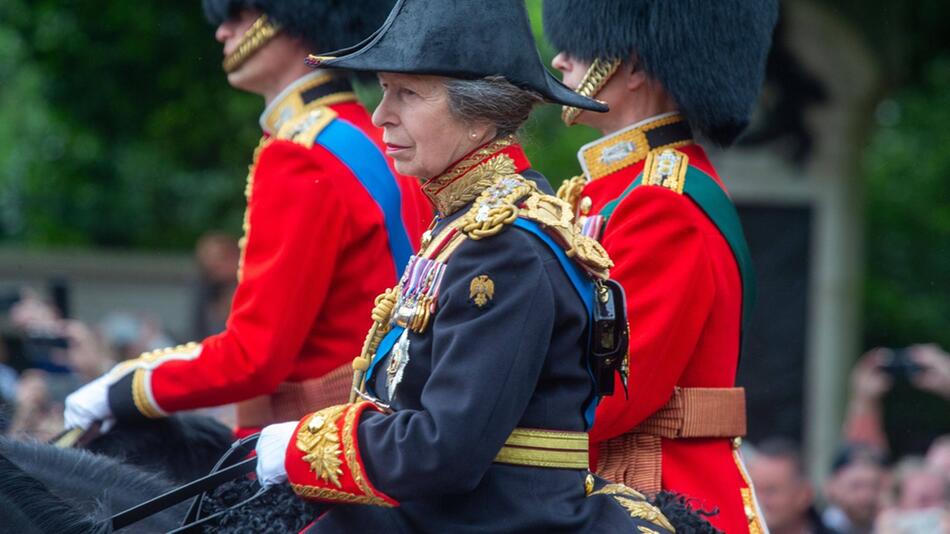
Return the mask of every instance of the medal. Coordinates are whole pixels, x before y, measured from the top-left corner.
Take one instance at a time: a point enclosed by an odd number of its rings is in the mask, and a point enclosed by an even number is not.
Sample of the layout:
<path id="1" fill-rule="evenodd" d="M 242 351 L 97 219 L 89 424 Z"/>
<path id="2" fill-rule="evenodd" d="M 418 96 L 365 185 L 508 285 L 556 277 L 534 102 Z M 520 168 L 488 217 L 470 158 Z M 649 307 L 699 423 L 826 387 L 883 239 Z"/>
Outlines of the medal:
<path id="1" fill-rule="evenodd" d="M 390 360 L 387 369 L 387 379 L 386 379 L 388 398 L 388 402 L 392 403 L 395 396 L 397 386 L 402 381 L 404 370 L 410 359 L 409 352 L 409 346 L 410 342 L 408 338 L 409 331 L 407 328 L 400 336 L 390 353 Z"/>

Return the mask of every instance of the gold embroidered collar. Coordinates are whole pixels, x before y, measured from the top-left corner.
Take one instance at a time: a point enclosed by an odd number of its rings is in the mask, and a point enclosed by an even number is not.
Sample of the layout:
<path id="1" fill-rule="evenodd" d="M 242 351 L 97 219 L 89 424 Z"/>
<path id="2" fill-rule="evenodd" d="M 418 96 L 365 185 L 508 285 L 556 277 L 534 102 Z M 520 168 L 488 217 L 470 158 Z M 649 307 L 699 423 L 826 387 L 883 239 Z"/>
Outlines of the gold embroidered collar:
<path id="1" fill-rule="evenodd" d="M 278 94 L 276 98 L 266 107 L 259 120 L 262 130 L 267 134 L 276 135 L 285 124 L 297 117 L 319 107 L 346 101 L 355 101 L 356 97 L 348 82 L 326 71 L 317 70 L 302 77 L 293 82 Z"/>
<path id="2" fill-rule="evenodd" d="M 578 152 L 579 162 L 588 180 L 594 180 L 613 173 L 644 160 L 650 151 L 665 148 L 677 148 L 693 142 L 688 124 L 678 112 L 670 112 L 647 119 L 585 145 Z"/>
<path id="3" fill-rule="evenodd" d="M 492 185 L 497 174 L 492 165 L 487 165 L 493 156 L 505 149 L 517 145 L 515 137 L 506 137 L 492 142 L 476 150 L 452 166 L 442 174 L 428 180 L 422 185 L 422 189 L 438 212 L 443 217 L 450 215 L 465 206 L 477 197 L 483 190 Z"/>

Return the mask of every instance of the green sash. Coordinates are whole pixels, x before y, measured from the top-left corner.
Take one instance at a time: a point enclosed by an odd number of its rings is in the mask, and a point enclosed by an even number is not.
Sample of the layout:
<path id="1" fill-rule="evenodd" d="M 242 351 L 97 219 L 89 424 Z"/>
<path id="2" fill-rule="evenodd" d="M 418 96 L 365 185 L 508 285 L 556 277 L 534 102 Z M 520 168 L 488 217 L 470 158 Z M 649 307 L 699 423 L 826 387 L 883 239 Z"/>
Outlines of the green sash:
<path id="1" fill-rule="evenodd" d="M 756 278 L 754 268 L 739 216 L 731 200 L 713 178 L 701 170 L 693 166 L 689 166 L 685 178 L 684 193 L 696 203 L 713 223 L 728 243 L 737 263 L 742 283 L 742 328 L 747 327 L 756 298 Z M 605 220 L 605 226 L 617 205 L 642 183 L 642 172 L 617 198 L 607 204 L 599 213 Z"/>

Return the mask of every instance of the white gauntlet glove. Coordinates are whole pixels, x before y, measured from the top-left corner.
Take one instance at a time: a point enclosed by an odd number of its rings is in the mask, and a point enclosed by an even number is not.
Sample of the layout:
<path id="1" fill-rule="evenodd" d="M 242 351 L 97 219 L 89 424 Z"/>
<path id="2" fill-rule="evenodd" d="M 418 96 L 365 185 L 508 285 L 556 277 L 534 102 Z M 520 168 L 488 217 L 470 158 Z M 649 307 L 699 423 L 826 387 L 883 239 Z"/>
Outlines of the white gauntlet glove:
<path id="1" fill-rule="evenodd" d="M 294 435 L 294 431 L 299 423 L 298 420 L 266 426 L 261 432 L 255 449 L 258 460 L 256 472 L 259 483 L 264 487 L 286 482 L 288 477 L 285 466 L 285 458 L 287 449 Z"/>
<path id="2" fill-rule="evenodd" d="M 96 421 L 103 421 L 101 432 L 107 431 L 113 425 L 112 415 L 108 401 L 108 389 L 111 383 L 110 375 L 107 373 L 80 388 L 68 396 L 65 401 L 64 424 L 65 429 L 78 428 L 87 429 Z"/>

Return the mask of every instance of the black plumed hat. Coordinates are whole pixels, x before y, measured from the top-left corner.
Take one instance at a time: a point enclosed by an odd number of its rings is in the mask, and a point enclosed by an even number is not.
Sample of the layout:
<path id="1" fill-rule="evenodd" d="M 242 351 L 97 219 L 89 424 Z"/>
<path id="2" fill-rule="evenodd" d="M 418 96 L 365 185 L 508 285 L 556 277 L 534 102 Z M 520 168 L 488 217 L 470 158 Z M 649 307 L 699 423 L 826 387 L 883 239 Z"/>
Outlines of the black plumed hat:
<path id="1" fill-rule="evenodd" d="M 584 0 L 543 0 L 543 19 L 546 36 L 556 48 L 582 60 L 636 58 L 637 63 L 654 79 L 660 82 L 693 128 L 717 144 L 728 145 L 747 127 L 763 81 L 765 64 L 778 14 L 778 0 Z"/>
<path id="2" fill-rule="evenodd" d="M 202 0 L 205 17 L 213 24 L 218 25 L 242 8 L 252 8 L 260 10 L 276 23 L 289 35 L 301 38 L 314 50 L 336 49 L 351 46 L 366 38 L 382 23 L 393 4 L 394 0 Z"/>
<path id="3" fill-rule="evenodd" d="M 606 111 L 606 106 L 577 94 L 558 81 L 543 65 L 532 35 L 523 0 L 397 0 L 388 18 L 372 36 L 356 46 L 311 57 L 311 66 L 367 71 L 441 75 L 455 78 L 472 79 L 490 76 L 501 76 L 518 87 L 536 92 L 549 101 L 596 111 Z"/>

